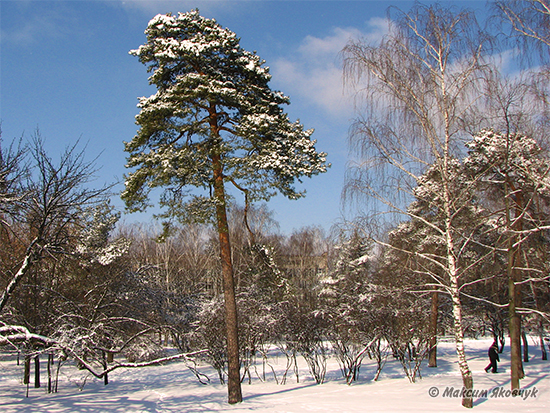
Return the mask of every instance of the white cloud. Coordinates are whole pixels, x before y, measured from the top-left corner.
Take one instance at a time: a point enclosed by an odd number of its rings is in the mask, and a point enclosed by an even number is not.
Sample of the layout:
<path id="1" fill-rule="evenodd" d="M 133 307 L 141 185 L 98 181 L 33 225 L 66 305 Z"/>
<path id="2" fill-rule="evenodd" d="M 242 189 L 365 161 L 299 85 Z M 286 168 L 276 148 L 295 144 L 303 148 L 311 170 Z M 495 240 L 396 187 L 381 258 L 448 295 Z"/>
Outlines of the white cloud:
<path id="1" fill-rule="evenodd" d="M 66 27 L 74 22 L 73 17 L 69 13 L 50 10 L 44 10 L 38 6 L 29 13 L 25 3 L 20 4 L 21 11 L 20 18 L 15 22 L 11 22 L 0 29 L 0 38 L 3 44 L 10 44 L 18 46 L 27 46 L 32 44 L 45 38 L 50 38 L 54 39 L 59 38 L 66 34 Z"/>
<path id="2" fill-rule="evenodd" d="M 347 116 L 351 113 L 353 104 L 351 96 L 345 91 L 343 86 L 341 52 L 350 39 L 360 39 L 369 43 L 379 41 L 388 28 L 385 19 L 376 18 L 370 20 L 367 24 L 368 31 L 364 32 L 356 28 L 334 28 L 331 34 L 322 38 L 311 36 L 307 36 L 293 55 L 276 60 L 271 66 L 271 72 L 283 90 L 293 90 L 292 96 L 296 97 L 297 94 L 303 99 L 320 108 L 328 115 L 338 117 Z"/>

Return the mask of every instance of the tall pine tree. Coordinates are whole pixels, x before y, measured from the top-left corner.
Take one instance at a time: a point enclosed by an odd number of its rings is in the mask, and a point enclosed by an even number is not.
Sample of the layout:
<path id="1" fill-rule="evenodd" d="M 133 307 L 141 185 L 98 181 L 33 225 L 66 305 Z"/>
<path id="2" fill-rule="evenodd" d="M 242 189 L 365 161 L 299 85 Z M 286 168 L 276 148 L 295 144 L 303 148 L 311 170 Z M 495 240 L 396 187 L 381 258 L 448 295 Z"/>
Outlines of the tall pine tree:
<path id="1" fill-rule="evenodd" d="M 280 92 L 272 91 L 268 84 L 271 77 L 268 69 L 257 55 L 241 48 L 239 38 L 231 31 L 220 26 L 215 20 L 202 17 L 195 11 L 176 15 L 158 15 L 151 20 L 146 30 L 147 43 L 129 53 L 138 57 L 151 73 L 149 80 L 158 90 L 154 95 L 140 100 L 136 121 L 140 128 L 132 141 L 127 143 L 125 149 L 130 154 L 127 167 L 135 169 L 126 176 L 126 188 L 122 195 L 130 212 L 147 208 L 150 188 L 164 187 L 160 202 L 166 212 L 165 216 L 201 220 L 212 219 L 218 230 L 225 302 L 228 351 L 228 382 L 229 404 L 242 401 L 239 370 L 238 332 L 231 251 L 227 219 L 226 186 L 229 182 L 245 194 L 246 203 L 268 199 L 279 192 L 292 199 L 304 196 L 294 186 L 296 180 L 326 171 L 325 153 L 316 152 L 310 130 L 305 130 L 299 122 L 291 122 L 281 106 L 290 100 Z M 189 186 L 205 190 L 206 195 L 189 194 Z"/>

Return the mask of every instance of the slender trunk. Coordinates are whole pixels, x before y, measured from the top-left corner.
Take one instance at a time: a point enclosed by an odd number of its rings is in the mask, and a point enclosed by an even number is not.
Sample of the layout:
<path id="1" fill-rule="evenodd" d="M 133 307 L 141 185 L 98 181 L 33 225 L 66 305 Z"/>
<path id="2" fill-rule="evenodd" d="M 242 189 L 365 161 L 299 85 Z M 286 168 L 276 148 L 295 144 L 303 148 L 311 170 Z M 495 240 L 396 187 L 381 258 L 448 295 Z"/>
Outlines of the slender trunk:
<path id="1" fill-rule="evenodd" d="M 457 355 L 459 370 L 461 374 L 465 391 L 462 398 L 462 405 L 467 408 L 473 408 L 473 376 L 468 364 L 465 353 L 463 325 L 462 320 L 462 306 L 460 297 L 459 280 L 459 272 L 457 260 L 455 253 L 455 240 L 453 234 L 453 227 L 451 206 L 452 202 L 452 196 L 449 187 L 449 180 L 443 178 L 445 202 L 444 209 L 446 217 L 445 222 L 446 253 L 447 269 L 450 289 L 449 290 L 451 296 L 453 313 L 453 323 Z M 449 156 L 447 150 L 444 157 L 444 172 L 448 171 L 447 163 Z"/>
<path id="2" fill-rule="evenodd" d="M 41 387 L 40 380 L 40 362 L 38 354 L 34 359 L 35 369 L 34 386 L 35 388 L 39 388 Z"/>
<path id="3" fill-rule="evenodd" d="M 48 353 L 47 371 L 48 375 L 48 393 L 52 393 L 52 373 L 51 369 L 54 362 L 53 353 Z"/>
<path id="4" fill-rule="evenodd" d="M 238 403 L 242 401 L 242 395 L 240 379 L 239 345 L 238 336 L 238 320 L 233 269 L 231 255 L 231 250 L 226 207 L 225 196 L 223 169 L 220 156 L 217 154 L 212 155 L 214 179 L 214 193 L 216 204 L 217 227 L 218 231 L 220 248 L 220 253 L 224 291 L 226 331 L 227 337 L 228 371 L 228 403 L 233 404 Z"/>
<path id="5" fill-rule="evenodd" d="M 516 283 L 521 281 L 521 274 L 518 270 L 521 266 L 521 245 L 513 245 L 520 240 L 513 236 L 508 237 L 508 260 L 507 267 L 509 302 L 509 326 L 511 354 L 511 390 L 520 390 L 520 385 L 519 380 L 524 378 L 524 374 L 521 353 L 521 316 L 515 309 L 521 305 L 521 285 Z M 508 228 L 519 231 L 523 229 L 521 215 L 523 212 L 524 205 L 522 193 L 516 189 L 510 181 L 510 177 L 507 177 L 505 189 L 506 194 L 517 192 L 516 195 L 514 209 L 510 204 L 511 197 L 507 196 L 505 197 Z M 512 219 L 512 210 L 514 215 L 514 219 Z"/>
<path id="6" fill-rule="evenodd" d="M 473 400 L 471 396 L 473 389 L 473 377 L 468 365 L 465 353 L 463 328 L 462 327 L 462 310 L 456 277 L 451 278 L 451 279 L 451 295 L 453 307 L 454 335 L 455 333 L 456 348 L 459 370 L 463 380 L 463 385 L 466 390 L 465 394 L 463 395 L 462 404 L 464 407 L 471 408 L 473 407 Z"/>
<path id="7" fill-rule="evenodd" d="M 29 356 L 25 355 L 24 360 L 24 372 L 23 383 L 25 384 L 29 384 L 30 382 L 30 367 L 31 361 Z"/>
<path id="8" fill-rule="evenodd" d="M 546 349 L 544 345 L 544 338 L 543 340 L 544 332 L 544 327 L 543 320 L 542 316 L 539 316 L 539 322 L 538 331 L 539 337 L 542 356 L 542 360 L 547 360 L 547 354 Z M 541 307 L 539 301 L 536 290 L 534 287 L 534 282 L 529 282 L 530 286 L 534 301 L 535 301 L 536 310 L 541 311 Z"/>
<path id="9" fill-rule="evenodd" d="M 107 362 L 107 358 L 106 353 L 105 351 L 102 351 L 102 366 L 105 372 L 105 369 L 106 371 L 108 366 Z M 104 385 L 108 385 L 109 382 L 107 373 L 105 373 L 103 377 L 104 377 Z"/>
<path id="10" fill-rule="evenodd" d="M 542 360 L 544 360 L 544 361 L 548 359 L 548 357 L 544 341 L 543 332 L 544 334 L 544 328 L 541 320 L 540 322 L 539 333 L 540 346 L 542 355 Z"/>
<path id="11" fill-rule="evenodd" d="M 452 252 L 454 249 L 454 243 L 451 235 L 449 222 L 447 228 L 447 254 L 450 288 L 450 293 L 452 301 L 453 315 L 453 323 L 457 355 L 459 370 L 461 374 L 465 390 L 462 400 L 462 405 L 467 408 L 473 408 L 473 400 L 472 396 L 473 390 L 473 376 L 466 359 L 464 343 L 464 336 L 462 318 L 462 307 L 460 297 L 460 292 L 458 282 L 457 267 L 456 260 Z"/>
<path id="12" fill-rule="evenodd" d="M 432 295 L 431 307 L 430 318 L 430 331 L 429 356 L 428 367 L 437 367 L 437 337 L 438 317 L 439 299 L 438 292 L 434 291 Z"/>
<path id="13" fill-rule="evenodd" d="M 514 239 L 510 237 L 509 244 L 509 255 L 507 273 L 508 271 L 509 315 L 510 350 L 511 364 L 511 390 L 520 390 L 520 380 L 524 378 L 524 374 L 521 351 L 521 315 L 517 313 L 516 308 L 521 305 L 521 293 L 520 286 L 515 282 L 519 281 L 519 273 L 516 269 L 519 265 L 520 252 L 518 247 L 513 246 Z"/>
<path id="14" fill-rule="evenodd" d="M 57 393 L 58 391 L 58 389 L 59 375 L 62 362 L 62 357 L 59 357 L 57 366 L 55 379 L 54 392 Z"/>
<path id="15" fill-rule="evenodd" d="M 501 331 L 499 334 L 500 347 L 499 348 L 499 353 L 503 353 L 505 344 L 505 335 L 504 330 L 501 330 Z"/>
<path id="16" fill-rule="evenodd" d="M 523 362 L 526 363 L 529 361 L 529 344 L 527 341 L 527 334 L 525 334 L 525 330 L 522 330 L 521 335 L 521 340 L 523 344 Z"/>
<path id="17" fill-rule="evenodd" d="M 513 278 L 509 279 L 509 293 L 510 297 L 509 304 L 509 315 L 510 319 L 509 321 L 511 361 L 511 390 L 519 389 L 520 385 L 519 380 L 523 378 L 523 370 L 521 354 L 521 321 L 518 313 L 517 315 L 514 297 L 515 293 L 514 294 L 515 288 Z"/>

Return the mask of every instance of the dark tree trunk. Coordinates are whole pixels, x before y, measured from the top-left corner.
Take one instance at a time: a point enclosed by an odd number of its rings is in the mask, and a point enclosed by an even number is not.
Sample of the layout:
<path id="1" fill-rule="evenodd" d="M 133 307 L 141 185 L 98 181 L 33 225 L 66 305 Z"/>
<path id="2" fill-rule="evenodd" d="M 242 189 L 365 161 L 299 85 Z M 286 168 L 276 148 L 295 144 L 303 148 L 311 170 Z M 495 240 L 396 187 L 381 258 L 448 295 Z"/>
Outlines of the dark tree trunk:
<path id="1" fill-rule="evenodd" d="M 438 316 L 438 310 L 439 306 L 438 293 L 436 290 L 432 295 L 431 307 L 430 316 L 430 341 L 429 345 L 430 347 L 429 354 L 428 367 L 437 367 L 437 338 Z"/>
<path id="2" fill-rule="evenodd" d="M 515 285 L 515 277 L 512 275 L 509 280 L 509 321 L 510 343 L 511 371 L 511 386 L 512 390 L 520 389 L 520 381 L 524 376 L 522 359 L 521 354 L 521 316 L 516 312 L 517 298 L 518 294 L 517 289 L 518 285 Z"/>
<path id="3" fill-rule="evenodd" d="M 212 156 L 213 165 L 214 183 L 214 194 L 216 201 L 216 206 L 217 226 L 219 238 L 222 273 L 225 305 L 225 314 L 227 341 L 228 369 L 228 402 L 231 404 L 242 402 L 242 395 L 240 377 L 239 344 L 238 335 L 238 321 L 237 308 L 235 294 L 235 286 L 231 254 L 231 249 L 227 217 L 223 171 L 221 160 L 217 153 Z"/>
<path id="4" fill-rule="evenodd" d="M 38 354 L 34 359 L 35 368 L 34 385 L 35 388 L 39 388 L 41 387 L 40 380 L 40 362 Z"/>
<path id="5" fill-rule="evenodd" d="M 25 384 L 29 384 L 30 382 L 30 367 L 31 361 L 30 356 L 25 355 L 24 360 L 24 372 L 23 383 Z"/>
<path id="6" fill-rule="evenodd" d="M 527 341 L 527 334 L 525 334 L 525 330 L 524 329 L 521 333 L 521 340 L 523 343 L 523 362 L 525 363 L 529 362 L 529 344 Z"/>
<path id="7" fill-rule="evenodd" d="M 59 356 L 58 360 L 58 364 L 57 364 L 55 381 L 54 388 L 54 392 L 57 393 L 58 391 L 59 374 L 62 363 L 63 358 Z"/>
<path id="8" fill-rule="evenodd" d="M 539 315 L 538 332 L 541 350 L 542 360 L 547 360 L 547 352 L 544 343 L 544 325 L 542 316 Z M 530 284 L 531 290 L 535 304 L 537 310 L 541 311 L 541 307 L 539 303 L 538 295 L 532 281 Z"/>
<path id="9" fill-rule="evenodd" d="M 540 345 L 542 356 L 542 360 L 547 360 L 548 358 L 547 352 L 544 341 L 544 328 L 542 320 L 540 320 L 539 323 L 539 335 Z"/>
<path id="10" fill-rule="evenodd" d="M 521 306 L 521 284 L 517 284 L 521 279 L 521 272 L 517 269 L 521 267 L 521 253 L 520 246 L 514 246 L 517 240 L 511 236 L 508 241 L 508 264 L 507 273 L 508 277 L 509 309 L 509 321 L 510 343 L 511 351 L 510 355 L 511 359 L 511 390 L 520 390 L 520 380 L 524 378 L 524 374 L 521 353 L 521 315 L 517 313 L 516 308 Z M 522 230 L 523 226 L 520 217 L 523 211 L 523 198 L 521 192 L 518 192 L 516 200 L 515 211 L 516 222 L 512 225 L 512 229 L 518 230 Z M 507 221 L 511 222 L 509 217 Z M 509 187 L 514 190 L 513 186 Z"/>
<path id="11" fill-rule="evenodd" d="M 53 353 L 48 353 L 47 371 L 48 375 L 48 393 L 52 393 L 52 373 L 51 369 L 54 362 Z"/>
<path id="12" fill-rule="evenodd" d="M 108 368 L 106 352 L 102 351 L 102 364 L 104 371 Z M 103 377 L 104 377 L 104 385 L 108 385 L 109 382 L 107 373 L 105 373 Z"/>

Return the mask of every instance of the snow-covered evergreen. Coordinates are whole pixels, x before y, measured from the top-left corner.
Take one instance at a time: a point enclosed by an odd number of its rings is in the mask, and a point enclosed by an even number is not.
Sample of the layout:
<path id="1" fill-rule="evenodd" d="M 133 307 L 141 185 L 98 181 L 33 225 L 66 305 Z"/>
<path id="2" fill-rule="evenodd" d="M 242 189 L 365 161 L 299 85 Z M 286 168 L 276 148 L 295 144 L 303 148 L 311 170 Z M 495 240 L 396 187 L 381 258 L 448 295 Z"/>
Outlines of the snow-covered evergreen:
<path id="1" fill-rule="evenodd" d="M 153 187 L 166 187 L 162 203 L 176 215 L 184 202 L 183 191 L 186 186 L 207 188 L 214 183 L 210 157 L 215 153 L 222 154 L 224 180 L 236 184 L 245 191 L 250 201 L 267 200 L 278 191 L 291 198 L 302 197 L 303 192 L 295 188 L 294 183 L 303 176 L 310 176 L 326 171 L 326 154 L 315 151 L 315 141 L 310 139 L 313 130 L 305 130 L 300 123 L 290 121 L 281 108 L 290 101 L 280 92 L 271 90 L 269 86 L 271 75 L 260 57 L 243 49 L 235 33 L 219 25 L 215 20 L 204 18 L 196 11 L 174 15 L 158 15 L 150 21 L 146 33 L 148 42 L 132 52 L 152 73 L 149 81 L 159 90 L 149 98 L 140 98 L 140 112 L 136 118 L 140 129 L 134 139 L 126 144 L 126 151 L 130 153 L 128 167 L 134 169 L 127 177 L 123 197 L 131 209 L 138 209 L 145 204 L 148 191 Z M 200 210 L 205 211 L 203 198 Z"/>

